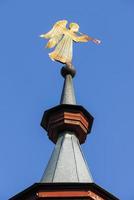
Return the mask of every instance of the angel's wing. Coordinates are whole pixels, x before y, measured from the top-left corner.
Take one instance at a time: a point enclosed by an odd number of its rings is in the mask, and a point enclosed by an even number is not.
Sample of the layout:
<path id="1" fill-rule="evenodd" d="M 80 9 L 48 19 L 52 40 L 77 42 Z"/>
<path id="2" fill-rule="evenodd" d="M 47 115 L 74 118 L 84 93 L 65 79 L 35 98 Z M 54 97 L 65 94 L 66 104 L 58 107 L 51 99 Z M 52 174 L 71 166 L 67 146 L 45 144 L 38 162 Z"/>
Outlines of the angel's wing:
<path id="1" fill-rule="evenodd" d="M 54 36 L 61 34 L 63 34 L 63 29 L 67 28 L 66 27 L 67 22 L 68 24 L 67 20 L 59 20 L 61 21 L 57 21 L 54 25 L 53 27 L 48 33 L 44 34 L 43 35 L 44 38 L 48 39 L 53 37 Z"/>
<path id="2" fill-rule="evenodd" d="M 61 21 L 57 21 L 54 25 L 53 27 L 48 33 L 40 35 L 40 37 L 48 39 L 50 39 L 47 44 L 46 46 L 47 48 L 51 48 L 55 46 L 60 40 L 62 37 L 64 33 L 64 30 L 66 30 L 66 24 L 68 23 L 67 20 L 59 20 Z"/>
<path id="3" fill-rule="evenodd" d="M 58 34 L 60 35 L 56 35 L 49 39 L 48 44 L 47 42 L 46 48 L 52 48 L 56 45 L 57 45 L 59 41 L 60 41 L 63 36 L 63 34 Z"/>

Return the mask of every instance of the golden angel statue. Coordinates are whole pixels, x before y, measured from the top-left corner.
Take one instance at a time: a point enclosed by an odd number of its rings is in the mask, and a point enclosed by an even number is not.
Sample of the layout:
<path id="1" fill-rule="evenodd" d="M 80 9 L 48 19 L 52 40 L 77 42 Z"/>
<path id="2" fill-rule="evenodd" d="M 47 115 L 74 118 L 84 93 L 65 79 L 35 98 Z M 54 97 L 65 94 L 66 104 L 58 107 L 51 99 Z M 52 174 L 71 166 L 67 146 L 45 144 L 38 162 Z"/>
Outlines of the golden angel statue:
<path id="1" fill-rule="evenodd" d="M 68 22 L 67 20 L 59 20 L 61 21 L 57 21 L 49 32 L 45 34 L 40 35 L 41 38 L 49 39 L 49 40 L 46 46 L 47 48 L 51 48 L 55 47 L 54 51 L 50 53 L 49 52 L 49 56 L 53 61 L 57 61 L 63 63 L 64 63 L 68 66 L 71 66 L 72 64 L 72 53 L 73 47 L 72 49 L 73 42 L 86 42 L 91 41 L 95 43 L 96 44 L 100 44 L 101 42 L 100 40 L 96 39 L 93 38 L 87 35 L 83 34 L 79 32 L 79 25 L 76 23 L 70 23 L 69 25 L 69 30 L 66 26 Z"/>

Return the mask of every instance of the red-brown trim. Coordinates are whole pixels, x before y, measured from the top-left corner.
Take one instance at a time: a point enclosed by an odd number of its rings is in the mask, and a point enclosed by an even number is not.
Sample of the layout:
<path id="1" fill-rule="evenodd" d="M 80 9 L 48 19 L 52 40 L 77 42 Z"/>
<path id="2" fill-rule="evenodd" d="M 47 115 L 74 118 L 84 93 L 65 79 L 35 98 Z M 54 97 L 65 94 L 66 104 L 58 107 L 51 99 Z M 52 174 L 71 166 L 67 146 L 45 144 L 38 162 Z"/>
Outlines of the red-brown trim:
<path id="1" fill-rule="evenodd" d="M 93 199 L 94 200 L 106 200 L 104 199 L 93 192 L 91 191 L 47 191 L 43 192 L 45 191 L 41 191 L 36 194 L 39 198 L 60 198 L 67 197 L 71 198 L 76 197 L 85 197 L 89 198 L 89 197 Z"/>
<path id="2" fill-rule="evenodd" d="M 84 116 L 82 112 L 75 112 L 73 113 L 65 111 L 61 111 L 56 113 L 55 114 L 54 112 L 52 116 L 50 116 L 48 121 L 47 128 L 49 138 L 55 143 L 57 142 L 58 134 L 66 129 L 72 131 L 73 133 L 74 131 L 77 136 L 80 142 L 80 144 L 84 142 L 86 138 L 89 127 L 92 124 L 89 124 L 89 122 L 86 116 Z"/>

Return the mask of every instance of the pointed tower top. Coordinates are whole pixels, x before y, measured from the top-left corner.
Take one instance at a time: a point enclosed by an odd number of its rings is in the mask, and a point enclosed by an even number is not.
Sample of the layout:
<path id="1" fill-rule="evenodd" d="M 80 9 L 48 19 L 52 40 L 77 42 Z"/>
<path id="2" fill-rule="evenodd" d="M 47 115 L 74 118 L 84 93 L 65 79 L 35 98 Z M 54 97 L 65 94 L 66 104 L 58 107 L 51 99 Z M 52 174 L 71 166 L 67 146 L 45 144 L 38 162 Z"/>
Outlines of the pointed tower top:
<path id="1" fill-rule="evenodd" d="M 72 80 L 72 74 L 68 73 L 66 74 L 67 70 L 63 68 L 61 73 L 65 72 L 64 78 L 65 78 L 60 105 L 53 108 L 45 112 L 42 120 L 41 125 L 48 133 L 49 138 L 56 144 L 51 157 L 49 161 L 45 171 L 40 182 L 33 185 L 27 189 L 10 199 L 13 200 L 17 200 L 24 199 L 22 200 L 35 199 L 73 199 L 90 199 L 107 200 L 105 199 L 114 200 L 120 200 L 115 197 L 94 183 L 93 182 L 92 177 L 89 170 L 81 150 L 80 144 L 85 142 L 86 136 L 88 132 L 89 134 L 93 122 L 93 118 L 83 107 L 76 104 Z"/>
<path id="2" fill-rule="evenodd" d="M 62 68 L 61 73 L 64 78 L 65 79 L 60 102 L 61 104 L 45 112 L 41 123 L 42 127 L 46 129 L 49 137 L 56 145 L 53 152 L 43 176 L 41 180 L 42 183 L 53 182 L 66 182 L 68 183 L 73 182 L 82 183 L 86 182 L 90 183 L 93 182 L 92 177 L 89 170 L 85 160 L 81 149 L 80 144 L 85 142 L 86 137 L 88 132 L 90 132 L 93 120 L 93 118 L 82 106 L 76 105 L 76 102 L 72 80 L 75 75 L 76 71 L 73 67 L 66 66 Z"/>

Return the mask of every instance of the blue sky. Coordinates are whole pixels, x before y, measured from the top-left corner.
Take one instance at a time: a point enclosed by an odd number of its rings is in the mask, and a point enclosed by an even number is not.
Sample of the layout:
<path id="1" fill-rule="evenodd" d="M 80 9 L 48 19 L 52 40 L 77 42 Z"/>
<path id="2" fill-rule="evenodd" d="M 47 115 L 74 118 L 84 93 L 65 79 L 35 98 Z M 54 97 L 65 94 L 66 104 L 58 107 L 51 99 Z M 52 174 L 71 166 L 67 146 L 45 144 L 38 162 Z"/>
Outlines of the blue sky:
<path id="1" fill-rule="evenodd" d="M 61 19 L 66 19 L 70 22 L 76 22 L 80 24 L 80 31 L 102 40 L 101 46 L 97 46 L 91 43 L 74 44 L 74 52 L 73 63 L 77 71 L 77 75 L 74 80 L 77 102 L 85 107 L 95 118 L 91 134 L 88 138 L 86 142 L 82 147 L 93 177 L 95 182 L 99 185 L 123 200 L 134 200 L 133 186 L 134 170 L 134 161 L 133 157 L 134 149 L 134 65 L 134 28 L 133 24 L 134 14 L 134 4 L 133 0 L 82 0 L 84 1 L 72 0 L 65 1 L 59 0 L 55 1 L 33 0 L 0 0 L 0 131 L 1 135 L 0 144 L 0 156 L 1 160 L 0 169 L 0 199 L 5 200 L 28 187 L 34 183 L 39 181 L 51 154 L 54 145 L 48 140 L 47 135 L 40 126 L 40 123 L 44 110 L 56 105 L 59 103 L 63 80 L 59 73 L 62 65 L 51 61 L 48 56 L 48 50 L 44 48 L 45 42 L 37 36 L 51 29 L 52 24 Z"/>

